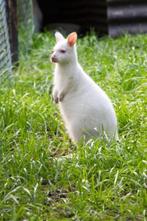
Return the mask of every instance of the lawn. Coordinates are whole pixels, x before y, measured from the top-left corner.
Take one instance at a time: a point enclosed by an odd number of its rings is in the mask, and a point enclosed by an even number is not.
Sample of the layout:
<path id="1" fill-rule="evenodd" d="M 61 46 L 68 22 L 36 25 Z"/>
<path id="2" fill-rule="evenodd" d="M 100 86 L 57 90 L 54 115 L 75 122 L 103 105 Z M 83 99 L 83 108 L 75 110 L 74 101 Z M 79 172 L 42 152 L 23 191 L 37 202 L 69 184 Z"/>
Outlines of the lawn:
<path id="1" fill-rule="evenodd" d="M 71 143 L 67 135 L 57 107 L 52 101 L 51 90 L 52 92 L 53 66 L 49 60 L 49 54 L 55 42 L 53 34 L 45 33 L 34 36 L 32 49 L 26 57 L 22 53 L 18 67 L 16 67 L 12 77 L 2 81 L 0 87 L 0 204 L 0 220 L 11 221 L 19 220 L 40 221 L 67 221 L 74 220 L 95 221 L 104 220 L 139 221 L 146 220 L 147 214 L 147 196 L 146 192 L 147 184 L 147 152 L 145 140 L 145 122 L 146 110 L 145 79 L 147 72 L 147 35 L 125 36 L 116 39 L 106 38 L 97 39 L 94 34 L 90 35 L 78 40 L 78 48 L 79 60 L 83 67 L 92 78 L 105 90 L 112 100 L 118 117 L 120 142 L 105 143 L 98 140 L 92 140 L 86 144 L 82 144 L 75 145 Z M 69 154 L 73 154 L 71 158 L 63 157 Z"/>

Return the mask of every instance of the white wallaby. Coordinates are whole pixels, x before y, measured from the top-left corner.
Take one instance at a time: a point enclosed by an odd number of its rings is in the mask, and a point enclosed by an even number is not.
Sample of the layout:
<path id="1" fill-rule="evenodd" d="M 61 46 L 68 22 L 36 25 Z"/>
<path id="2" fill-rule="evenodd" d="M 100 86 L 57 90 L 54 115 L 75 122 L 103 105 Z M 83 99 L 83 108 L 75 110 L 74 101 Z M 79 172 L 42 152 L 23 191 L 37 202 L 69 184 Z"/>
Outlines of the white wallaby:
<path id="1" fill-rule="evenodd" d="M 51 57 L 51 61 L 55 63 L 54 79 L 53 98 L 55 102 L 59 104 L 59 108 L 64 122 L 69 135 L 73 142 L 78 142 L 82 138 L 88 140 L 94 137 L 104 137 L 110 139 L 118 139 L 117 126 L 117 121 L 114 109 L 112 104 L 110 100 L 104 91 L 86 74 L 78 62 L 76 46 L 77 36 L 76 31 L 68 35 L 66 40 L 61 33 L 57 32 L 55 34 L 56 40 L 56 44 L 52 53 Z"/>

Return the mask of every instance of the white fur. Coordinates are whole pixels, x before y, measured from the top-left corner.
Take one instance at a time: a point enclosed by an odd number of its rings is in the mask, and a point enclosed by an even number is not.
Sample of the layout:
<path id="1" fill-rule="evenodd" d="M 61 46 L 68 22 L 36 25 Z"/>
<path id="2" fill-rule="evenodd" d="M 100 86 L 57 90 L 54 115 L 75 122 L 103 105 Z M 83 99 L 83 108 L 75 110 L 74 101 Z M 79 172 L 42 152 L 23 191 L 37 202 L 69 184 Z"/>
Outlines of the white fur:
<path id="1" fill-rule="evenodd" d="M 54 48 L 51 58 L 56 57 L 56 62 L 54 74 L 54 82 L 53 97 L 55 102 L 59 103 L 59 108 L 67 130 L 71 139 L 76 142 L 80 140 L 83 136 L 87 140 L 93 137 L 106 137 L 109 139 L 118 139 L 117 130 L 117 121 L 114 109 L 112 104 L 110 100 L 104 91 L 84 72 L 82 68 L 78 62 L 76 50 L 76 46 L 75 45 L 71 47 L 68 45 L 67 40 L 63 38 L 60 33 L 56 33 L 56 38 L 57 42 Z M 67 51 L 64 54 L 59 51 L 63 49 Z"/>

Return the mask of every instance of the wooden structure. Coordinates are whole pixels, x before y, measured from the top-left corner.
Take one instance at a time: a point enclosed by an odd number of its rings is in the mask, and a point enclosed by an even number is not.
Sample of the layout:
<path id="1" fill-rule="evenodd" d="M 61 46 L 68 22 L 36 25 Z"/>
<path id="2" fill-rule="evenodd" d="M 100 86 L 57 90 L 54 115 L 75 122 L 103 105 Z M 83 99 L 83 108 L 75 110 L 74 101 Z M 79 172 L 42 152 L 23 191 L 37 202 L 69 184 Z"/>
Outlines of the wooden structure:
<path id="1" fill-rule="evenodd" d="M 8 25 L 9 35 L 10 45 L 12 61 L 13 63 L 17 61 L 18 61 L 18 26 L 17 9 L 17 0 L 8 0 L 6 1 L 7 5 L 7 13 Z"/>

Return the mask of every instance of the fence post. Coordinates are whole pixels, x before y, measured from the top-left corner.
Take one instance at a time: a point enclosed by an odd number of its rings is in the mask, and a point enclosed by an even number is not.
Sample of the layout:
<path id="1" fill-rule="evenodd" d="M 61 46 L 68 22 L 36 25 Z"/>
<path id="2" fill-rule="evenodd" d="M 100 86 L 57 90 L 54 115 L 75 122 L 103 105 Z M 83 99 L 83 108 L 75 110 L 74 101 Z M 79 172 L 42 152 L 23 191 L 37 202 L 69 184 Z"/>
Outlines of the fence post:
<path id="1" fill-rule="evenodd" d="M 7 0 L 8 16 L 8 24 L 10 40 L 10 44 L 12 60 L 13 63 L 18 61 L 18 27 L 17 10 L 17 0 Z"/>

